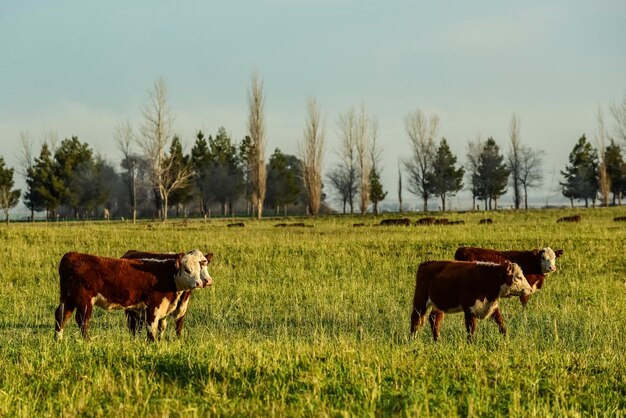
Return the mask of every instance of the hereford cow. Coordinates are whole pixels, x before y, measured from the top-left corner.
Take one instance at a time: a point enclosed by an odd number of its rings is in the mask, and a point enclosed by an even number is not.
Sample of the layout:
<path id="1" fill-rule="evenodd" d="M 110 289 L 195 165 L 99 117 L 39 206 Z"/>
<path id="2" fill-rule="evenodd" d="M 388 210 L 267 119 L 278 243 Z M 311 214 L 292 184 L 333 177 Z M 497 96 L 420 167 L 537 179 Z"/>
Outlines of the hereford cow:
<path id="1" fill-rule="evenodd" d="M 57 337 L 62 337 L 64 326 L 75 310 L 76 321 L 84 338 L 89 340 L 88 329 L 94 305 L 106 309 L 146 309 L 148 339 L 152 341 L 156 339 L 159 321 L 175 310 L 183 291 L 205 286 L 206 282 L 203 282 L 202 265 L 207 263 L 206 258 L 196 250 L 173 259 L 162 260 L 150 259 L 117 259 L 73 252 L 66 253 L 62 258 L 59 265 L 60 283 L 60 303 L 55 312 L 55 328 Z"/>
<path id="2" fill-rule="evenodd" d="M 411 222 L 408 218 L 399 218 L 397 219 L 384 219 L 380 221 L 379 225 L 382 226 L 393 226 L 398 225 L 405 226 L 409 226 Z"/>
<path id="3" fill-rule="evenodd" d="M 428 309 L 431 308 L 429 318 L 434 340 L 438 341 L 440 325 L 445 313 L 454 313 L 463 311 L 465 315 L 465 324 L 468 334 L 468 341 L 471 341 L 476 328 L 477 318 L 483 319 L 500 313 L 497 309 L 499 298 L 520 295 L 529 295 L 533 291 L 517 264 L 507 262 L 503 264 L 453 261 L 428 261 L 421 264 L 417 270 L 415 291 L 411 316 L 411 333 L 414 334 L 423 325 Z M 501 333 L 505 334 L 505 330 L 500 326 Z M 494 318 L 499 325 L 498 319 Z"/>
<path id="4" fill-rule="evenodd" d="M 191 290 L 183 290 L 178 298 L 178 302 L 176 307 L 170 314 L 176 321 L 176 335 L 180 338 L 182 334 L 183 324 L 184 318 L 188 309 L 189 300 L 191 295 Z M 146 310 L 134 307 L 125 310 L 128 326 L 133 335 L 136 335 L 137 330 L 141 328 L 146 322 Z M 155 259 L 160 260 L 175 259 L 182 256 L 184 254 L 168 253 L 159 253 L 133 250 L 129 250 L 120 258 L 129 259 Z M 201 262 L 201 277 L 205 287 L 210 286 L 213 280 L 209 274 L 207 265 L 211 262 L 213 256 L 212 252 L 205 255 L 206 263 Z M 159 337 L 164 333 L 167 325 L 166 317 L 162 317 L 158 325 Z M 195 250 L 198 256 L 202 255 L 201 251 Z"/>
<path id="5" fill-rule="evenodd" d="M 559 257 L 563 254 L 563 250 L 558 250 L 554 251 L 548 247 L 539 250 L 521 251 L 512 250 L 508 251 L 501 251 L 490 249 L 474 247 L 459 247 L 456 251 L 454 256 L 455 260 L 462 261 L 481 261 L 499 263 L 503 263 L 509 261 L 518 264 L 522 270 L 527 280 L 534 291 L 542 288 L 546 274 L 556 271 L 555 259 Z M 528 301 L 528 296 L 520 296 L 520 300 L 524 306 Z"/>
<path id="6" fill-rule="evenodd" d="M 581 217 L 580 215 L 573 215 L 571 216 L 565 216 L 558 219 L 557 220 L 556 222 L 558 223 L 563 222 L 580 222 L 582 218 Z"/>

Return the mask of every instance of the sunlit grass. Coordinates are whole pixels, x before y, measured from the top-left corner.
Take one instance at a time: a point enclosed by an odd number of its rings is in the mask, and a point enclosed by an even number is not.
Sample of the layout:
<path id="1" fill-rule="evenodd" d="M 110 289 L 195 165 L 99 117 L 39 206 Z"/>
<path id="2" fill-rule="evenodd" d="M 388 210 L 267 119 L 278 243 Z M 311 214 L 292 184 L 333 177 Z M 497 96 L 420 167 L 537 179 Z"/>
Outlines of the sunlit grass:
<path id="1" fill-rule="evenodd" d="M 275 221 L 245 221 L 245 228 L 225 228 L 229 220 L 203 220 L 127 223 L 12 224 L 0 227 L 0 283 L 3 289 L 0 306 L 0 416 L 203 416 L 210 415 L 282 416 L 389 415 L 446 416 L 618 416 L 626 414 L 626 225 L 611 220 L 625 211 L 616 208 L 577 210 L 583 217 L 581 224 L 555 224 L 556 218 L 573 211 L 546 211 L 446 214 L 448 218 L 465 220 L 465 225 L 393 227 L 374 227 L 380 217 L 334 217 L 302 220 L 311 228 L 274 228 Z M 215 286 L 193 292 L 182 340 L 177 340 L 171 322 L 164 339 L 155 344 L 147 343 L 143 335 L 134 338 L 125 330 L 123 313 L 96 310 L 91 324 L 91 342 L 83 342 L 73 318 L 67 325 L 64 341 L 53 340 L 53 313 L 58 303 L 58 261 L 67 250 L 117 257 L 127 250 L 181 251 L 196 248 L 216 254 L 210 267 Z M 566 251 L 557 261 L 558 271 L 548 277 L 544 288 L 523 308 L 516 298 L 501 303 L 509 333 L 503 340 L 492 320 L 479 321 L 475 344 L 466 344 L 462 315 L 447 315 L 441 327 L 441 341 L 434 345 L 428 326 L 409 339 L 409 317 L 417 264 L 430 259 L 451 259 L 457 246 L 464 244 L 506 249 L 550 247 Z M 478 226 L 479 219 L 489 216 L 496 223 Z M 365 222 L 367 227 L 353 228 L 355 222 Z M 413 221 L 421 215 L 408 214 Z"/>

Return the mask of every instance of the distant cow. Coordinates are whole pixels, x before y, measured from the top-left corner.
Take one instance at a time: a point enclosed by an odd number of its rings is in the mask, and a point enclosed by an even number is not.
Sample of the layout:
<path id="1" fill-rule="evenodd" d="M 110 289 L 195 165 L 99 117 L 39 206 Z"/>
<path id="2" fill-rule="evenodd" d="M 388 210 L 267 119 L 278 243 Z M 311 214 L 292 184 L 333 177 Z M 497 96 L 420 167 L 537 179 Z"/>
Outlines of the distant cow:
<path id="1" fill-rule="evenodd" d="M 242 222 L 237 222 L 235 223 L 231 223 L 227 224 L 227 227 L 243 227 L 246 225 Z"/>
<path id="2" fill-rule="evenodd" d="M 180 338 L 182 334 L 183 324 L 184 318 L 187 312 L 189 302 L 191 295 L 191 290 L 184 290 L 178 299 L 178 303 L 175 309 L 169 315 L 173 317 L 176 322 L 176 335 Z M 151 259 L 160 260 L 175 259 L 182 256 L 182 253 L 159 253 L 133 250 L 129 250 L 120 258 L 129 259 Z M 136 335 L 137 330 L 141 328 L 146 322 L 146 309 L 130 308 L 125 310 L 128 326 L 133 335 Z M 212 261 L 213 254 L 209 253 L 204 256 L 207 262 L 201 262 L 201 278 L 205 287 L 212 285 L 212 279 L 208 271 L 208 264 Z M 167 325 L 165 316 L 159 322 L 158 326 L 159 336 L 164 333 Z M 199 255 L 203 255 L 199 250 L 193 250 L 198 251 Z"/>
<path id="3" fill-rule="evenodd" d="M 195 250 L 173 259 L 160 260 L 154 259 L 118 259 L 73 252 L 66 253 L 62 258 L 59 265 L 60 285 L 60 303 L 55 312 L 55 329 L 57 337 L 61 338 L 67 321 L 76 310 L 75 318 L 85 339 L 89 339 L 88 329 L 94 305 L 106 309 L 146 309 L 147 335 L 152 342 L 157 336 L 158 326 L 161 320 L 175 310 L 184 291 L 203 287 L 208 284 L 202 279 L 202 265 L 208 262 L 199 251 Z"/>
<path id="4" fill-rule="evenodd" d="M 471 341 L 476 328 L 477 318 L 482 319 L 495 315 L 500 315 L 498 308 L 499 298 L 520 295 L 528 295 L 532 293 L 532 289 L 517 264 L 508 262 L 504 264 L 451 261 L 428 261 L 421 264 L 417 270 L 416 281 L 411 318 L 411 333 L 414 334 L 423 325 L 428 309 L 431 308 L 429 319 L 434 341 L 438 340 L 441 321 L 446 313 L 464 312 L 466 329 L 468 334 L 468 341 Z M 500 328 L 501 333 L 505 334 L 506 330 L 500 327 L 500 319 L 493 317 Z"/>
<path id="5" fill-rule="evenodd" d="M 513 262 L 519 265 L 533 290 L 541 289 L 543 285 L 546 274 L 556 271 L 555 260 L 563 254 L 563 250 L 558 250 L 554 251 L 549 247 L 527 251 L 521 250 L 498 251 L 498 250 L 474 247 L 459 247 L 456 251 L 454 256 L 455 260 L 464 261 L 481 261 L 499 263 L 503 263 L 507 261 Z M 521 296 L 520 300 L 524 306 L 528 301 L 528 296 Z"/>
<path id="6" fill-rule="evenodd" d="M 397 218 L 395 219 L 385 219 L 381 220 L 379 225 L 382 226 L 393 226 L 397 225 L 406 226 L 410 226 L 410 220 L 407 218 Z"/>
<path id="7" fill-rule="evenodd" d="M 435 218 L 433 217 L 422 217 L 415 222 L 415 225 L 431 225 L 435 223 Z"/>
<path id="8" fill-rule="evenodd" d="M 355 223 L 351 226 L 356 227 L 364 227 L 365 225 L 365 223 Z"/>
<path id="9" fill-rule="evenodd" d="M 490 218 L 484 218 L 486 219 L 481 219 L 479 222 L 479 224 L 493 224 L 493 220 Z"/>
<path id="10" fill-rule="evenodd" d="M 556 221 L 557 223 L 562 222 L 580 222 L 582 218 L 581 217 L 580 215 L 574 215 L 570 216 L 565 216 L 560 218 Z"/>
<path id="11" fill-rule="evenodd" d="M 616 217 L 612 220 L 615 221 L 626 221 L 626 216 L 622 216 L 618 217 Z"/>
<path id="12" fill-rule="evenodd" d="M 437 225 L 448 225 L 450 223 L 449 219 L 445 218 L 440 218 L 442 219 L 435 219 L 434 224 Z"/>
<path id="13" fill-rule="evenodd" d="M 448 224 L 450 225 L 461 224 L 465 224 L 465 221 L 463 220 L 457 220 L 453 221 L 449 221 Z"/>

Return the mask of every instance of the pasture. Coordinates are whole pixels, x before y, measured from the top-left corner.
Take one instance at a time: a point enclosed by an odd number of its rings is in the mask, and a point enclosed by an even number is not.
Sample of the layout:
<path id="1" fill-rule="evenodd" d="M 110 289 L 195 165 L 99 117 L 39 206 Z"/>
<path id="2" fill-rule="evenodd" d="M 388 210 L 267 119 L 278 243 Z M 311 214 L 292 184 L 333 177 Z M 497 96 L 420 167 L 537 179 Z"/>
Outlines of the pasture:
<path id="1" fill-rule="evenodd" d="M 227 219 L 129 223 L 113 222 L 12 224 L 0 226 L 0 287 L 0 416 L 391 416 L 625 416 L 626 408 L 626 224 L 612 220 L 625 213 L 623 208 L 602 209 L 446 214 L 447 218 L 465 220 L 464 225 L 447 225 L 371 227 L 383 218 L 361 217 L 272 220 Z M 124 312 L 94 309 L 89 342 L 83 341 L 72 317 L 62 341 L 54 341 L 54 311 L 58 303 L 58 263 L 64 252 L 77 251 L 119 258 L 126 250 L 186 251 L 195 248 L 215 254 L 209 270 L 214 280 L 212 288 L 193 291 L 182 340 L 176 339 L 171 320 L 163 340 L 148 344 L 143 332 L 134 339 L 125 327 Z M 456 247 L 463 244 L 503 249 L 529 249 L 547 246 L 565 251 L 557 261 L 558 271 L 548 276 L 543 289 L 531 297 L 525 309 L 515 297 L 500 302 L 509 333 L 503 339 L 492 320 L 479 321 L 474 344 L 467 344 L 462 314 L 446 315 L 441 328 L 441 341 L 434 343 L 427 323 L 412 340 L 409 336 L 409 320 L 417 266 L 424 260 L 453 258 Z M 556 223 L 556 218 L 578 212 L 584 217 L 581 223 Z M 274 228 L 277 222 L 303 222 L 313 228 Z M 226 228 L 227 223 L 245 221 L 244 228 Z M 478 225 L 486 215 L 493 219 L 493 225 Z M 404 214 L 414 222 L 422 214 Z M 366 223 L 366 227 L 352 228 L 353 223 Z"/>

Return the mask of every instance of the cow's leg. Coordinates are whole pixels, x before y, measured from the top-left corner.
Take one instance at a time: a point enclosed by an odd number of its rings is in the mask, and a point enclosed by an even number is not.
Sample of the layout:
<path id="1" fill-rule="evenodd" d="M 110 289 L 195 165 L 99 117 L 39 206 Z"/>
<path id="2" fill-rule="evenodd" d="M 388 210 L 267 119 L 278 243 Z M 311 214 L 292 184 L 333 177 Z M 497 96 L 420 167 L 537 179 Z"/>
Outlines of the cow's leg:
<path id="1" fill-rule="evenodd" d="M 55 334 L 57 339 L 61 339 L 63 335 L 63 331 L 66 324 L 73 312 L 74 306 L 68 303 L 61 302 L 55 311 Z"/>
<path id="2" fill-rule="evenodd" d="M 183 315 L 177 319 L 176 324 L 176 334 L 178 338 L 180 338 L 182 334 L 183 324 L 184 318 L 185 316 Z"/>
<path id="3" fill-rule="evenodd" d="M 147 337 L 149 341 L 155 341 L 158 335 L 158 325 L 159 321 L 155 314 L 155 309 L 148 306 L 146 316 L 146 321 Z"/>
<path id="4" fill-rule="evenodd" d="M 93 307 L 92 302 L 87 302 L 85 303 L 77 304 L 76 311 L 75 319 L 78 325 L 85 340 L 89 340 L 88 330 L 89 328 L 89 322 L 92 315 Z"/>
<path id="5" fill-rule="evenodd" d="M 468 334 L 467 338 L 468 342 L 472 342 L 474 333 L 476 329 L 477 321 L 477 319 L 475 315 L 468 310 L 466 310 L 465 313 L 465 323 Z"/>
<path id="6" fill-rule="evenodd" d="M 414 335 L 419 328 L 423 325 L 425 320 L 427 309 L 427 299 L 424 298 L 419 294 L 417 288 L 414 295 L 413 306 L 411 316 L 411 322 L 410 327 L 411 335 Z"/>
<path id="7" fill-rule="evenodd" d="M 140 319 L 139 318 L 139 313 L 136 311 L 130 310 L 126 310 L 125 313 L 127 321 L 127 325 L 133 336 L 136 336 L 136 331 L 137 331 Z"/>
<path id="8" fill-rule="evenodd" d="M 167 320 L 164 316 L 164 318 L 161 318 L 158 323 L 158 334 L 159 338 L 162 338 L 164 334 L 165 330 L 167 326 Z"/>
<path id="9" fill-rule="evenodd" d="M 491 317 L 495 322 L 498 326 L 499 330 L 502 335 L 506 335 L 507 330 L 504 324 L 504 320 L 501 311 L 497 307 L 493 312 L 491 316 Z"/>
<path id="10" fill-rule="evenodd" d="M 434 308 L 430 311 L 429 320 L 433 336 L 434 341 L 438 341 L 440 333 L 440 325 L 442 320 L 444 316 L 444 312 Z"/>

